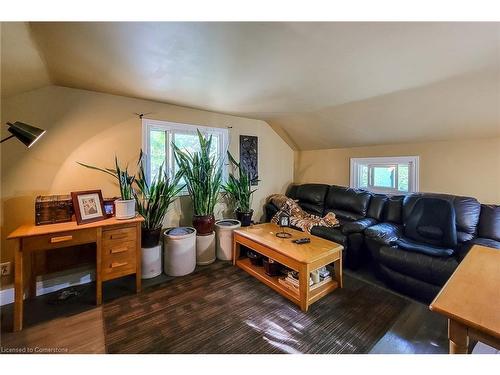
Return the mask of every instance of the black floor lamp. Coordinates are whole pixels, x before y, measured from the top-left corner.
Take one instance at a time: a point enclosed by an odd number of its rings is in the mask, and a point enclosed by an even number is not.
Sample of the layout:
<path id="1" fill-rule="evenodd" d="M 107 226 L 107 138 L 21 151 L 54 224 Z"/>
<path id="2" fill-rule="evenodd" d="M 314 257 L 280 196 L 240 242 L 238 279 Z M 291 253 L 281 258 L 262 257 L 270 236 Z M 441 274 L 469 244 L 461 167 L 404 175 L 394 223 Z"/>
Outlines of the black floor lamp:
<path id="1" fill-rule="evenodd" d="M 11 138 L 15 137 L 29 148 L 39 139 L 41 138 L 46 131 L 30 125 L 17 121 L 13 123 L 7 122 L 8 127 L 9 126 L 8 130 L 12 135 L 0 141 L 2 143 L 7 140 Z"/>

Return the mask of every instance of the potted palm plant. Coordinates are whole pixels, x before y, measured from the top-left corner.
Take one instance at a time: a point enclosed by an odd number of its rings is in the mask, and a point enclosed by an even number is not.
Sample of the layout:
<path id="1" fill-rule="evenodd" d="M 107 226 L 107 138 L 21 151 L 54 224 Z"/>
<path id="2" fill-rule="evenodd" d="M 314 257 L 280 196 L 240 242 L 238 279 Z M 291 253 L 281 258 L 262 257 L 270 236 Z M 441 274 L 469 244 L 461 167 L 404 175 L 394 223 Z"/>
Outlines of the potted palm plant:
<path id="1" fill-rule="evenodd" d="M 79 162 L 77 162 L 79 165 L 106 173 L 116 178 L 119 183 L 121 198 L 115 201 L 115 217 L 118 219 L 129 219 L 135 217 L 135 201 L 133 195 L 133 190 L 132 186 L 135 180 L 135 176 L 128 173 L 128 165 L 124 170 L 119 167 L 119 163 L 115 155 L 115 169 L 103 168 L 93 166 Z"/>
<path id="2" fill-rule="evenodd" d="M 193 225 L 197 231 L 197 235 L 210 235 L 214 230 L 215 219 L 214 216 L 214 208 L 220 192 L 222 184 L 222 164 L 218 157 L 210 154 L 212 142 L 212 136 L 206 137 L 197 129 L 200 151 L 191 153 L 188 151 L 182 150 L 172 143 L 175 159 L 179 168 L 180 177 L 184 178 L 188 192 L 192 200 L 194 213 L 193 218 Z"/>
<path id="3" fill-rule="evenodd" d="M 249 226 L 253 215 L 253 211 L 251 208 L 251 199 L 253 194 L 257 189 L 252 189 L 251 183 L 257 180 L 257 177 L 251 178 L 250 173 L 241 164 L 236 161 L 228 150 L 227 154 L 232 167 L 232 172 L 230 172 L 227 183 L 223 187 L 223 189 L 230 202 L 234 205 L 237 218 L 241 223 L 241 226 Z M 237 175 L 233 172 L 237 171 Z"/>
<path id="4" fill-rule="evenodd" d="M 138 190 L 133 192 L 137 207 L 138 212 L 144 219 L 141 230 L 142 247 L 146 248 L 155 246 L 159 243 L 161 232 L 162 224 L 170 204 L 174 201 L 184 186 L 180 184 L 180 176 L 178 172 L 172 179 L 168 175 L 168 171 L 161 165 L 157 174 L 149 184 L 144 170 L 143 155 L 141 150 L 138 166 L 138 175 L 135 181 Z"/>

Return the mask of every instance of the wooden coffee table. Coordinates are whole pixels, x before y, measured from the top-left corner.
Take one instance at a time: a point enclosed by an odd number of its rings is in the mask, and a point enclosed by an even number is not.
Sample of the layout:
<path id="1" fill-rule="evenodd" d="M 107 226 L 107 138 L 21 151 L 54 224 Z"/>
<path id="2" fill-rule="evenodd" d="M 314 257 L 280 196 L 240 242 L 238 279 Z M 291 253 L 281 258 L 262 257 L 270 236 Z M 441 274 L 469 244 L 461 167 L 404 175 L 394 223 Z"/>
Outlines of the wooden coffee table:
<path id="1" fill-rule="evenodd" d="M 242 228 L 235 230 L 233 238 L 233 264 L 239 267 L 276 291 L 286 298 L 299 305 L 302 311 L 307 311 L 310 305 L 339 287 L 342 287 L 342 254 L 343 246 L 333 242 L 300 231 L 287 228 L 287 232 L 291 233 L 292 237 L 284 239 L 276 237 L 276 233 L 281 230 L 279 226 L 269 223 L 265 223 Z M 283 285 L 278 280 L 278 276 L 268 276 L 265 272 L 263 267 L 252 265 L 249 258 L 244 257 L 240 258 L 240 245 L 251 249 L 286 266 L 291 269 L 299 272 L 299 289 L 298 293 Z M 324 282 L 313 289 L 309 287 L 310 272 L 332 263 L 334 264 L 335 274 L 331 281 Z M 296 245 L 292 240 L 309 236 L 311 242 L 307 244 Z"/>
<path id="2" fill-rule="evenodd" d="M 448 320 L 449 351 L 453 354 L 464 354 L 468 352 L 469 336 L 500 350 L 500 250 L 481 246 L 475 245 L 469 252 L 431 304 L 430 309 L 446 316 Z"/>

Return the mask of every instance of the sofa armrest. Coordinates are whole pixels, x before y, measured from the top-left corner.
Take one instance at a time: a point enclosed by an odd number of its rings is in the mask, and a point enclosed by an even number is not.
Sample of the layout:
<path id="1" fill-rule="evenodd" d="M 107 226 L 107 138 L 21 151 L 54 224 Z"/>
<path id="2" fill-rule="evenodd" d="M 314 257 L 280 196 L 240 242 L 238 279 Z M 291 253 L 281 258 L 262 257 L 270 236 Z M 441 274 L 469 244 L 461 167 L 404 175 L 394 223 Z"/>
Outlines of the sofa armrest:
<path id="1" fill-rule="evenodd" d="M 368 227 L 364 232 L 365 236 L 370 239 L 383 245 L 391 245 L 400 238 L 402 237 L 403 233 L 403 229 L 402 225 L 386 222 L 380 223 L 373 226 Z"/>
<path id="2" fill-rule="evenodd" d="M 341 229 L 343 234 L 347 235 L 353 233 L 358 233 L 362 232 L 369 227 L 374 225 L 377 224 L 377 220 L 376 220 L 372 218 L 364 218 L 354 221 L 345 223 L 342 227 Z"/>
<path id="3" fill-rule="evenodd" d="M 266 222 L 270 222 L 271 220 L 274 216 L 279 210 L 273 203 L 266 203 L 264 207 L 265 214 L 265 218 Z"/>

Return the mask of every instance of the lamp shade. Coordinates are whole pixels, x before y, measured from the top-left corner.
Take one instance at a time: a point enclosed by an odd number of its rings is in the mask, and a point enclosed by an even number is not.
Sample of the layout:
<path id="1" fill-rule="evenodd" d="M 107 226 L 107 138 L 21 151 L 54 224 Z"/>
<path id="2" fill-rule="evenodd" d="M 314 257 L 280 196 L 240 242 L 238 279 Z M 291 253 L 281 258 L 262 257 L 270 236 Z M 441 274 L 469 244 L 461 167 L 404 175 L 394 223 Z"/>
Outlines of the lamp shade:
<path id="1" fill-rule="evenodd" d="M 8 131 L 19 140 L 29 148 L 47 131 L 36 127 L 17 121 L 13 123 L 7 123 L 9 126 Z"/>

